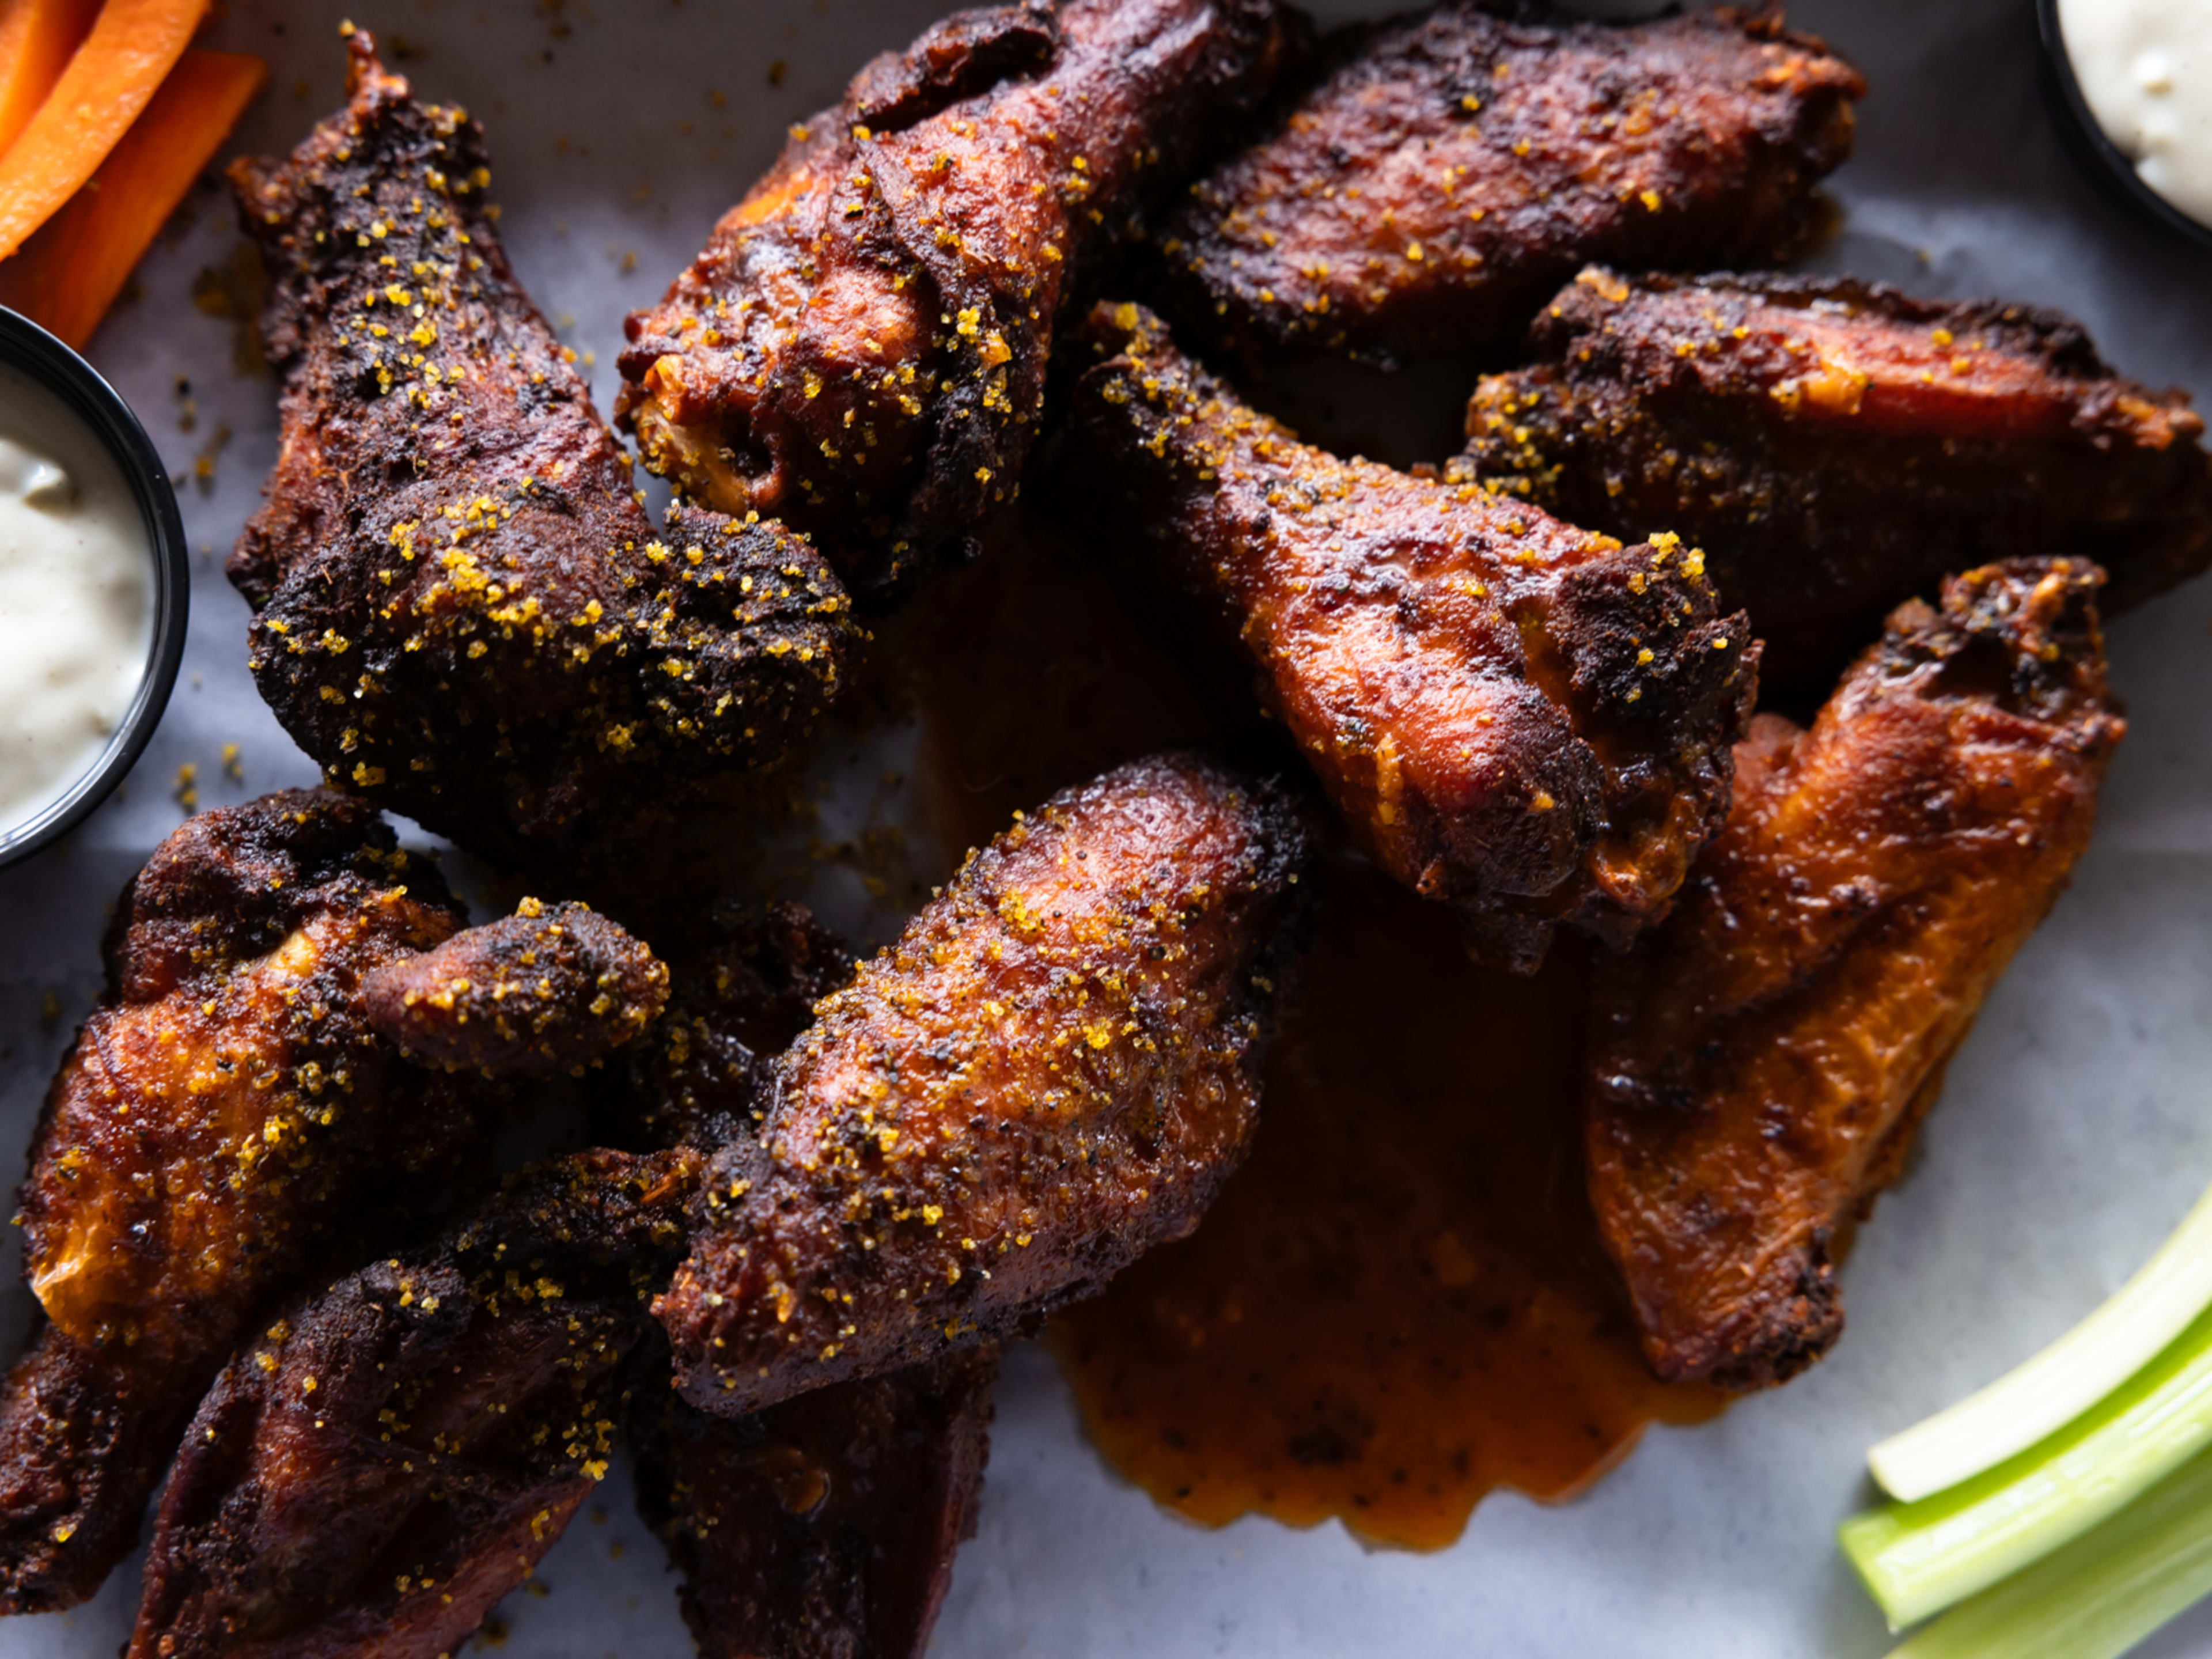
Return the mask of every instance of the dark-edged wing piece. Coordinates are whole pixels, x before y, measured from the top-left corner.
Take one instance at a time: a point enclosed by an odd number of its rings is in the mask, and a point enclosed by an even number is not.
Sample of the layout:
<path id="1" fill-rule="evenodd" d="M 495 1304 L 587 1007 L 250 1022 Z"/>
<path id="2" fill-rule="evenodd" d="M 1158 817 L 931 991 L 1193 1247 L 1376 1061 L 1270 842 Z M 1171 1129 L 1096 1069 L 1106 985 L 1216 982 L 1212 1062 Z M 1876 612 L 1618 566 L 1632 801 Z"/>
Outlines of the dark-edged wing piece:
<path id="1" fill-rule="evenodd" d="M 1300 746 L 1354 833 L 1396 879 L 1458 911 L 1480 955 L 1533 970 L 1557 925 L 1577 926 L 1618 945 L 1662 911 L 1728 803 L 1731 745 L 1756 694 L 1756 655 L 1742 617 L 1723 617 L 1698 560 L 1669 537 L 1632 548 L 1483 490 L 1322 453 L 1246 404 L 1177 350 L 1157 320 L 1136 306 L 1098 307 L 1088 338 L 1100 361 L 1074 387 L 1060 487 L 1081 500 L 1102 544 L 1152 549 L 1180 585 L 1242 643 L 1257 667 L 1261 696 Z"/>
<path id="2" fill-rule="evenodd" d="M 1659 1375 L 1750 1388 L 1780 1382 L 1822 1355 L 1843 1326 L 1833 1259 L 1842 1237 L 1894 1176 L 1953 1054 L 1995 980 L 2057 896 L 2090 834 L 2102 773 L 2124 727 L 2108 696 L 2094 597 L 2102 574 L 2087 562 L 2018 560 L 1947 582 L 1940 607 L 1905 605 L 1806 730 L 1764 714 L 1739 750 L 1735 805 L 1668 921 L 1599 975 L 1586 1124 L 1591 1196 L 1607 1246 L 1626 1277 L 1649 1360 Z"/>
<path id="3" fill-rule="evenodd" d="M 1656 270 L 1762 264 L 1790 252 L 1813 222 L 1813 186 L 1849 155 L 1861 77 L 1815 40 L 1784 32 L 1778 9 L 1717 9 L 1625 26 L 1573 21 L 1540 5 L 1460 1 L 1336 36 L 1325 75 L 1266 137 L 1205 179 L 1160 237 L 1170 291 L 1196 337 L 1221 337 L 1248 353 L 1317 349 L 1395 368 L 1439 353 L 1503 353 L 1556 287 L 1591 259 Z"/>
<path id="4" fill-rule="evenodd" d="M 1814 701 L 1877 631 L 1890 607 L 1934 590 L 1942 576 L 2021 553 L 2058 552 L 2100 561 L 2112 574 L 2108 609 L 2133 605 L 2203 571 L 2212 560 L 2212 465 L 2200 443 L 2203 423 L 2179 392 L 2157 392 L 2116 375 L 2078 326 L 2057 314 L 2002 303 L 1924 301 L 1850 278 L 1775 276 L 1631 277 L 1593 268 L 1556 296 L 1533 331 L 1534 366 L 1485 380 L 1469 404 L 1468 455 L 1455 469 L 1591 526 L 1632 537 L 1668 528 L 1704 549 L 1715 584 L 1767 642 L 1766 679 Z"/>

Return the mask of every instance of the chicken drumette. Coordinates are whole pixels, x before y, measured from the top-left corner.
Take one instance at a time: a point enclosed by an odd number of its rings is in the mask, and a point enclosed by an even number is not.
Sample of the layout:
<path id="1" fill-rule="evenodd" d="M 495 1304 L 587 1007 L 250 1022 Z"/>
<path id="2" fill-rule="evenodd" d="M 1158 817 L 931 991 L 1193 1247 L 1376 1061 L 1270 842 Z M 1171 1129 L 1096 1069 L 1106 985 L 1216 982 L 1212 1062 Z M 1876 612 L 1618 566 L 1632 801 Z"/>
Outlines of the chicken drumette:
<path id="1" fill-rule="evenodd" d="M 1556 296 L 1533 331 L 1535 365 L 1484 380 L 1469 404 L 1468 454 L 1454 471 L 1617 535 L 1672 529 L 1705 548 L 1715 581 L 1768 643 L 1768 681 L 1816 698 L 1894 605 L 1932 589 L 1942 576 L 2027 550 L 2075 552 L 2107 566 L 2115 606 L 2148 599 L 2212 564 L 2212 465 L 2199 443 L 2203 424 L 2179 392 L 2156 392 L 2115 375 L 2077 325 L 2055 314 L 2000 303 L 1926 301 L 1855 279 L 1765 276 L 1628 277 L 1593 268 Z"/>
<path id="2" fill-rule="evenodd" d="M 1742 616 L 1723 617 L 1698 556 L 1667 536 L 1636 548 L 1567 526 L 1522 502 L 1319 451 L 1245 404 L 1176 350 L 1156 320 L 1136 306 L 1100 307 L 1088 331 L 1101 362 L 1074 387 L 1065 471 L 1104 535 L 1158 547 L 1176 579 L 1238 637 L 1259 668 L 1261 695 L 1311 762 L 1354 831 L 1397 880 L 1458 910 L 1480 954 L 1525 970 L 1539 961 L 1556 924 L 1583 927 L 1618 945 L 1662 912 L 1728 804 L 1730 750 L 1756 691 L 1756 652 Z"/>
<path id="3" fill-rule="evenodd" d="M 757 1145 L 736 1143 L 716 1154 L 688 1259 L 658 1304 L 686 1399 L 705 1410 L 738 1416 L 829 1383 L 898 1370 L 999 1334 L 1099 1285 L 1145 1249 L 1187 1231 L 1243 1154 L 1256 1117 L 1255 1054 L 1307 845 L 1299 816 L 1271 787 L 1249 787 L 1195 761 L 1166 757 L 1130 765 L 1058 797 L 973 857 L 890 947 L 817 1008 L 816 1023 L 777 1063 L 774 1101 Z"/>
<path id="4" fill-rule="evenodd" d="M 1778 10 L 1718 9 L 1623 27 L 1567 21 L 1538 4 L 1458 0 L 1423 13 L 1343 33 L 1325 76 L 1262 142 L 1219 168 L 1162 232 L 1163 260 L 1188 325 L 1252 352 L 1290 347 L 1337 352 L 1392 368 L 1439 352 L 1498 353 L 1512 345 L 1546 297 L 1589 259 L 1620 259 L 1646 269 L 1762 262 L 1788 253 L 1811 223 L 1813 185 L 1848 155 L 1861 77 L 1816 40 L 1784 33 Z"/>
<path id="5" fill-rule="evenodd" d="M 632 488 L 629 463 L 592 411 L 586 386 L 507 267 L 488 206 L 482 135 L 459 110 L 416 103 L 358 31 L 351 36 L 350 102 L 282 163 L 241 163 L 234 172 L 244 221 L 273 273 L 268 355 L 283 377 L 283 444 L 267 495 L 230 558 L 230 576 L 256 608 L 250 654 L 258 684 L 289 731 L 331 778 L 471 845 L 518 857 L 647 822 L 708 777 L 773 758 L 831 697 L 853 635 L 842 589 L 806 542 L 772 523 L 740 523 L 679 508 L 659 538 Z"/>
<path id="6" fill-rule="evenodd" d="M 650 467 L 677 480 L 692 499 L 736 514 L 757 509 L 817 532 L 856 592 L 884 589 L 1013 495 L 1040 411 L 1056 314 L 1109 240 L 1246 117 L 1269 85 L 1286 48 L 1273 0 L 1036 0 L 957 14 L 861 71 L 840 105 L 798 128 L 777 166 L 718 225 L 703 252 L 656 307 L 630 318 L 618 418 L 635 433 Z"/>
<path id="7" fill-rule="evenodd" d="M 501 1038 L 495 1020 L 449 1032 L 440 1048 L 469 1072 L 418 1070 L 401 1054 L 441 1010 L 395 1022 L 378 992 L 438 985 L 440 967 L 503 936 L 503 924 L 467 933 L 435 870 L 401 852 L 374 808 L 349 796 L 290 792 L 193 817 L 156 851 L 125 893 L 107 946 L 110 987 L 51 1088 L 22 1195 L 27 1277 L 46 1320 L 0 1397 L 0 1607 L 23 1612 L 66 1606 L 88 1596 L 131 1541 L 141 1510 L 197 1399 L 250 1321 L 326 1253 L 352 1245 L 363 1216 L 407 1210 L 481 1152 L 502 1092 L 484 1074 L 539 1070 L 538 1048 Z M 664 991 L 658 963 L 617 930 L 599 924 L 530 1000 L 563 1034 L 588 1025 L 594 1038 L 561 1046 L 568 1064 L 592 1059 L 658 1012 Z"/>
<path id="8" fill-rule="evenodd" d="M 2094 596 L 2102 574 L 2086 561 L 2006 562 L 1947 582 L 1940 611 L 1913 602 L 1893 615 L 1884 638 L 1852 668 L 1808 731 L 1764 714 L 1739 750 L 1735 805 L 1669 919 L 1601 975 L 1592 1032 L 1587 1124 L 1590 1192 L 1607 1246 L 1625 1274 L 1650 1362 L 1658 1375 L 1753 1388 L 1784 1380 L 1824 1353 L 1843 1325 L 1832 1261 L 1838 1242 L 1894 1176 L 1950 1059 L 1999 973 L 2053 902 L 2089 836 L 2104 767 L 2124 727 L 2108 699 Z"/>

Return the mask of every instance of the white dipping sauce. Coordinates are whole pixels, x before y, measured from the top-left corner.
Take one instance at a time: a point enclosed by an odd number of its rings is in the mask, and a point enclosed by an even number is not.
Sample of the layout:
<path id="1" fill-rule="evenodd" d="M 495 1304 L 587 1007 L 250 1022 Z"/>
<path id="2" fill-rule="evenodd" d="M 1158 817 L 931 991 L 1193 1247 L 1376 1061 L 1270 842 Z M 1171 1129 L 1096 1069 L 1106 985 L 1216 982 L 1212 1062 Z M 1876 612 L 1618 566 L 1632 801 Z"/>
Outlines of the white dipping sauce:
<path id="1" fill-rule="evenodd" d="M 129 708 L 149 665 L 155 596 L 153 551 L 139 507 L 124 471 L 104 444 L 57 393 L 12 365 L 0 364 L 0 837 L 39 815 L 93 769 Z"/>
<path id="2" fill-rule="evenodd" d="M 2212 0 L 2060 0 L 2058 9 L 2064 48 L 2086 102 L 2107 138 L 2135 163 L 2137 173 L 2148 187 L 2190 217 L 2212 227 Z"/>

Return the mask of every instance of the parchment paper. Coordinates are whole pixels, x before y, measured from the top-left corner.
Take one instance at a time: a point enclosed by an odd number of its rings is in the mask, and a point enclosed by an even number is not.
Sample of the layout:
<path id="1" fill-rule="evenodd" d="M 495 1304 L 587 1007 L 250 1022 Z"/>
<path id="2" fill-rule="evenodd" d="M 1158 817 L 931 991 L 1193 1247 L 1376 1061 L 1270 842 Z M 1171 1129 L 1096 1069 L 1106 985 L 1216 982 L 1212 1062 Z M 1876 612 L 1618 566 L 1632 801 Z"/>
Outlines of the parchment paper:
<path id="1" fill-rule="evenodd" d="M 1916 1169 L 1883 1202 L 1845 1272 L 1850 1329 L 1832 1358 L 1801 1380 L 1697 1429 L 1657 1431 L 1587 1498 L 1555 1509 L 1493 1496 L 1455 1547 L 1431 1556 L 1364 1551 L 1334 1525 L 1299 1533 L 1260 1519 L 1206 1533 L 1170 1517 L 1109 1472 L 1083 1441 L 1058 1374 L 1038 1352 L 1013 1354 L 1002 1388 L 980 1537 L 963 1551 L 933 1653 L 945 1659 L 1004 1656 L 1599 1656 L 1863 1659 L 1887 1650 L 1880 1621 L 1832 1547 L 1833 1524 L 1869 1498 L 1864 1449 L 2019 1360 L 2089 1310 L 2133 1270 L 2212 1176 L 2212 586 L 2201 582 L 2112 629 L 2113 669 L 2134 720 L 2075 885 L 2013 966 L 1955 1065 Z M 507 243 L 526 285 L 582 352 L 605 408 L 623 313 L 655 295 L 799 118 L 830 100 L 867 53 L 905 42 L 938 9 L 930 0 L 650 0 L 461 5 L 352 0 L 427 95 L 464 102 L 488 124 Z M 1827 33 L 1870 77 L 1856 158 L 1832 181 L 1844 228 L 1814 262 L 1948 295 L 2002 295 L 2073 312 L 2123 370 L 2212 398 L 2212 258 L 2137 222 L 2076 166 L 2042 92 L 2028 0 L 1798 0 L 1792 21 Z M 195 277 L 226 267 L 236 242 L 227 193 L 204 185 L 91 351 L 137 405 L 179 477 L 197 560 L 191 647 L 167 721 L 126 789 L 64 848 L 0 876 L 0 1165 L 27 1142 L 51 1068 L 98 989 L 97 938 L 121 882 L 182 816 L 171 792 L 190 763 L 204 805 L 315 777 L 254 695 L 243 663 L 246 611 L 219 569 L 276 449 L 272 385 L 234 368 L 238 325 L 194 302 Z M 674 1659 L 690 1651 L 658 1545 L 634 1518 L 623 1470 L 503 1613 L 512 1659 Z M 274 77 L 237 147 L 283 149 L 340 99 L 337 4 L 233 0 L 215 43 L 268 56 Z M 94 1604 L 69 1615 L 0 1622 L 0 1659 L 113 1653 L 127 1631 L 137 1574 L 126 1569 Z M 858 886 L 836 875 L 812 894 L 838 921 L 881 934 L 898 919 L 860 909 Z M 2212 1651 L 2211 1606 L 2147 1644 L 2160 1659 Z M 1 1335 L 12 1346 L 29 1304 L 11 1289 Z M 241 775 L 225 777 L 220 755 L 234 742 Z"/>

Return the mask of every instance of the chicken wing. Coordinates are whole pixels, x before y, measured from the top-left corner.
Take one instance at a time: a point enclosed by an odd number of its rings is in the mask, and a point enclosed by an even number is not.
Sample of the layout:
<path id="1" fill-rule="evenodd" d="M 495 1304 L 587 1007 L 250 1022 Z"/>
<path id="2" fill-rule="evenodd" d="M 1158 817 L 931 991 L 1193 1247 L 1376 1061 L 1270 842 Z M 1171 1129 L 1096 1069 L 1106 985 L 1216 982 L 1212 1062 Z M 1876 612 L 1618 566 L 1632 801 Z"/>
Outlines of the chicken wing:
<path id="1" fill-rule="evenodd" d="M 125 890 L 107 946 L 110 987 L 51 1088 L 21 1200 L 27 1279 L 47 1321 L 0 1395 L 0 1610 L 34 1612 L 88 1596 L 131 1542 L 141 1510 L 194 1403 L 252 1317 L 350 1235 L 362 1215 L 406 1209 L 482 1152 L 502 1092 L 483 1079 L 410 1067 L 369 994 L 381 978 L 461 953 L 503 926 L 467 932 L 434 869 L 404 854 L 371 805 L 328 791 L 287 792 L 191 818 L 158 849 Z M 623 935 L 605 942 L 650 982 L 655 963 Z M 625 1034 L 617 1022 L 599 1022 L 601 1052 Z M 563 987 L 560 1002 L 600 994 L 589 985 Z M 524 1053 L 507 1074 L 535 1070 L 536 1056 Z M 579 1064 L 595 1054 L 572 1042 L 564 1056 Z M 502 1069 L 489 1052 L 471 1063 Z"/>
<path id="2" fill-rule="evenodd" d="M 674 478 L 693 499 L 732 514 L 772 513 L 817 534 L 856 592 L 883 592 L 1013 495 L 1040 411 L 1057 312 L 1115 234 L 1252 111 L 1285 53 L 1273 0 L 1030 0 L 1027 3 L 957 13 L 861 71 L 842 104 L 796 129 L 779 163 L 716 228 L 706 248 L 655 308 L 630 317 L 617 418 L 635 434 L 649 467 Z"/>
<path id="3" fill-rule="evenodd" d="M 592 411 L 586 386 L 506 264 L 484 194 L 489 178 L 479 129 L 456 109 L 417 104 L 359 31 L 350 35 L 350 101 L 283 162 L 240 163 L 234 173 L 244 222 L 273 272 L 268 354 L 283 377 L 283 442 L 267 496 L 230 557 L 230 577 L 256 608 L 250 655 L 258 685 L 288 730 L 331 777 L 467 844 L 514 859 L 614 827 L 653 823 L 704 778 L 774 758 L 834 695 L 854 634 L 842 589 L 806 542 L 772 523 L 737 523 L 679 510 L 659 538 L 632 488 L 628 462 Z"/>
<path id="4" fill-rule="evenodd" d="M 1900 608 L 1807 731 L 1763 714 L 1739 752 L 1735 803 L 1669 920 L 1600 975 L 1585 1123 L 1591 1194 L 1607 1248 L 1626 1278 L 1650 1364 L 1659 1375 L 1751 1389 L 1782 1382 L 1822 1355 L 1843 1326 L 1832 1259 L 1838 1242 L 1893 1176 L 1958 1046 L 1996 976 L 2055 900 L 2089 836 L 2102 774 L 2124 726 L 2107 696 L 2094 594 L 2102 574 L 2085 561 L 2008 561 L 1946 582 L 1940 611 L 1917 602 Z"/>
<path id="5" fill-rule="evenodd" d="M 428 1659 L 459 1650 L 498 1600 L 521 1583 L 605 1471 L 627 1356 L 650 1330 L 647 1300 L 682 1252 L 684 1213 L 701 1172 L 698 1155 L 684 1150 L 644 1158 L 594 1151 L 526 1175 L 435 1244 L 367 1267 L 289 1310 L 229 1364 L 193 1417 L 160 1507 L 130 1659 L 308 1659 L 312 1656 Z"/>
<path id="6" fill-rule="evenodd" d="M 1756 693 L 1756 653 L 1742 617 L 1721 617 L 1698 559 L 1667 536 L 1635 549 L 1574 528 L 1517 501 L 1318 451 L 1249 407 L 1176 351 L 1157 320 L 1137 307 L 1098 307 L 1088 332 L 1101 362 L 1073 389 L 1066 474 L 1103 539 L 1160 545 L 1176 580 L 1219 617 L 1258 665 L 1261 695 L 1304 752 L 1354 832 L 1395 878 L 1458 911 L 1479 955 L 1532 971 L 1559 923 L 1585 928 L 1618 945 L 1662 912 L 1728 804 L 1731 744 Z"/>
<path id="7" fill-rule="evenodd" d="M 972 858 L 891 946 L 818 1007 L 816 1023 L 777 1063 L 776 1095 L 757 1146 L 737 1144 L 717 1153 L 690 1255 L 655 1307 L 672 1340 L 679 1388 L 695 1406 L 737 1416 L 824 1385 L 918 1364 L 1093 1290 L 1152 1244 L 1187 1233 L 1246 1147 L 1256 1115 L 1255 1057 L 1308 841 L 1297 811 L 1271 787 L 1247 785 L 1189 758 L 1160 757 L 1133 764 L 1058 797 Z"/>
<path id="8" fill-rule="evenodd" d="M 1579 521 L 1624 536 L 1668 527 L 1705 548 L 1714 580 L 1768 643 L 1767 679 L 1816 698 L 1897 603 L 1932 590 L 1942 576 L 2022 551 L 2075 552 L 2110 568 L 2112 605 L 2134 605 L 2212 564 L 2212 466 L 2199 443 L 2203 424 L 2179 392 L 2155 392 L 2116 376 L 2074 323 L 2016 305 L 1926 301 L 1856 279 L 1784 277 L 1629 278 L 1591 269 L 1558 295 L 1533 331 L 1536 365 L 1484 380 L 1468 407 L 1467 471 Z"/>
<path id="9" fill-rule="evenodd" d="M 1182 317 L 1250 354 L 1286 347 L 1346 355 L 1390 368 L 1437 354 L 1509 349 L 1546 298 L 1587 260 L 1619 259 L 1640 269 L 1763 263 L 1790 252 L 1811 223 L 1814 185 L 1849 155 L 1861 77 L 1815 40 L 1784 32 L 1778 9 L 1716 9 L 1623 27 L 1568 21 L 1544 6 L 1504 0 L 1452 0 L 1430 9 L 1339 35 L 1327 74 L 1267 137 L 1205 179 L 1163 231 L 1160 251 Z"/>

